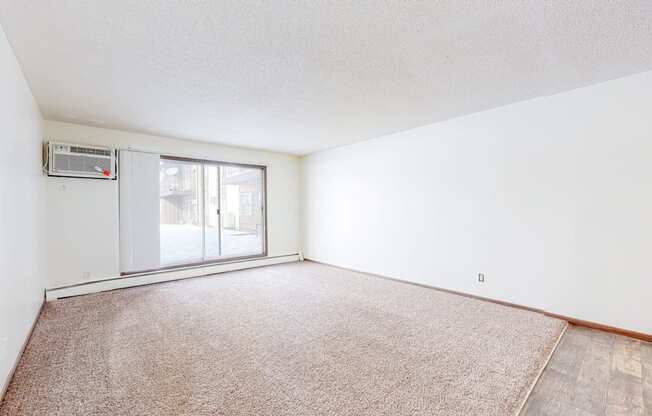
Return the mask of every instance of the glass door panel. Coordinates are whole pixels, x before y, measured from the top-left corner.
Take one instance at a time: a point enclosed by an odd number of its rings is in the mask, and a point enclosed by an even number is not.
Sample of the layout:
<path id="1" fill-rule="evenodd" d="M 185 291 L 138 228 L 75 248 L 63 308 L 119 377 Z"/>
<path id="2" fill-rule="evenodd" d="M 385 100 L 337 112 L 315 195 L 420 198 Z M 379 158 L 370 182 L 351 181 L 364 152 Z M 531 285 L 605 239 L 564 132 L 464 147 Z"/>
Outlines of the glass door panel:
<path id="1" fill-rule="evenodd" d="M 225 165 L 220 167 L 220 192 L 221 226 L 220 232 L 221 246 L 221 256 L 226 257 L 235 257 L 262 254 L 264 250 L 264 213 L 263 209 L 264 197 L 263 169 L 238 166 Z"/>
<path id="2" fill-rule="evenodd" d="M 161 262 L 163 266 L 196 262 L 203 260 L 203 230 L 201 193 L 202 185 L 202 165 L 198 163 L 161 158 L 159 171 L 160 187 L 160 246 Z"/>

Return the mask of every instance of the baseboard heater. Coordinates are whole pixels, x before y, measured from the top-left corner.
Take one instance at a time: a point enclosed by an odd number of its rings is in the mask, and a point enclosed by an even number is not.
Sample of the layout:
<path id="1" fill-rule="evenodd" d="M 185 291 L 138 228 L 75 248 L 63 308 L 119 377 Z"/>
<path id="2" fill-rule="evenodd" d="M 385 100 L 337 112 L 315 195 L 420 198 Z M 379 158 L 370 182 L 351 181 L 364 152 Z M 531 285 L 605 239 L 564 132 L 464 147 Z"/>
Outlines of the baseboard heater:
<path id="1" fill-rule="evenodd" d="M 106 279 L 53 288 L 46 290 L 46 301 L 51 301 L 63 298 L 118 289 L 171 281 L 205 276 L 227 272 L 271 265 L 300 261 L 300 256 L 298 252 L 297 254 L 274 256 L 197 266 L 150 272 Z"/>

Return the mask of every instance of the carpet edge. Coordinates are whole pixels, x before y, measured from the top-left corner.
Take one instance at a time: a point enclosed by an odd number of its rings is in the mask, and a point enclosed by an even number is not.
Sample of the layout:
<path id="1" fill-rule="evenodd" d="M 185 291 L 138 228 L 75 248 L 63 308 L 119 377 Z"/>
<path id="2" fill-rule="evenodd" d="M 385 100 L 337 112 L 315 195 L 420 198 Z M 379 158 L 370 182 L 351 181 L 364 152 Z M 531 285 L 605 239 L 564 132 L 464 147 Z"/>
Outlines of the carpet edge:
<path id="1" fill-rule="evenodd" d="M 567 321 L 564 321 L 565 324 L 553 346 L 546 359 L 543 363 L 523 398 L 514 415 L 515 416 L 519 416 L 522 412 L 527 402 L 543 373 L 551 360 L 559 345 L 562 339 L 570 325 Z"/>

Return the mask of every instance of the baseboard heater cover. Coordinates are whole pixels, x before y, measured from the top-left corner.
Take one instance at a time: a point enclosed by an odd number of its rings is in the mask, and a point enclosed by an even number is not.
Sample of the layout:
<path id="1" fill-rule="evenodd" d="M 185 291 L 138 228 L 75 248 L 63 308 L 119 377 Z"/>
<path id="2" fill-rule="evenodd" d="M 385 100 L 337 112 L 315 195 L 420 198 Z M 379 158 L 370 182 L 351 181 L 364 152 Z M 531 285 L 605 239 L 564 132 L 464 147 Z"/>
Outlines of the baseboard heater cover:
<path id="1" fill-rule="evenodd" d="M 183 268 L 118 277 L 90 282 L 85 282 L 69 286 L 54 288 L 46 290 L 46 301 L 52 301 L 58 299 L 123 288 L 140 286 L 157 283 L 205 276 L 227 272 L 284 263 L 300 261 L 298 254 L 283 255 L 215 264 L 203 266 Z"/>

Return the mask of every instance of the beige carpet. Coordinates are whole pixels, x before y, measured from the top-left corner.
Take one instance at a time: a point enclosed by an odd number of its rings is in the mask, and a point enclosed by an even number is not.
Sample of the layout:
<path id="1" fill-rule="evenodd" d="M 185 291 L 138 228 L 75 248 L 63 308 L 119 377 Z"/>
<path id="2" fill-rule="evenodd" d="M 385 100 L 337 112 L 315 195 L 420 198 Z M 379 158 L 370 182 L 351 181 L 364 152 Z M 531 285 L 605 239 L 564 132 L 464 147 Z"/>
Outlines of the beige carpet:
<path id="1" fill-rule="evenodd" d="M 566 323 L 534 313 L 317 264 L 307 262 L 276 266 L 66 299 L 46 305 L 0 410 L 0 415 L 405 415 L 512 415 L 518 410 Z"/>

